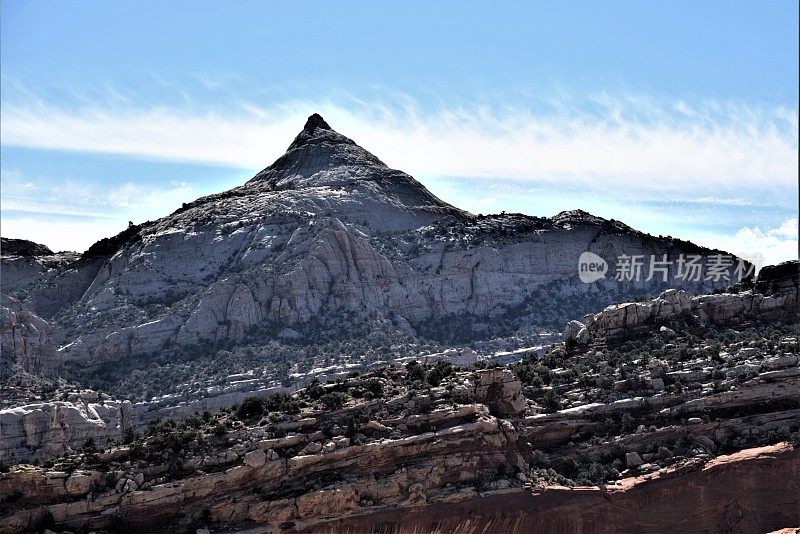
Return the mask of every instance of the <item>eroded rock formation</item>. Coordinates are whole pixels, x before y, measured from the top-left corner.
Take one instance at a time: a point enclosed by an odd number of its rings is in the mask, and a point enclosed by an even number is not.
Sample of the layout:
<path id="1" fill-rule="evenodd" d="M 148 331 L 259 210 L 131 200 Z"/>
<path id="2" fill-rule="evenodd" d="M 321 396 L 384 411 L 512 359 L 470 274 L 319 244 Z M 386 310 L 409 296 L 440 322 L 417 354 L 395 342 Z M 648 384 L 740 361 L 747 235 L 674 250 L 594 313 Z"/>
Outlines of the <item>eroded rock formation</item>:
<path id="1" fill-rule="evenodd" d="M 800 373 L 797 337 L 784 334 L 773 347 L 755 338 L 751 347 L 735 339 L 726 340 L 725 352 L 684 361 L 678 348 L 666 349 L 675 358 L 640 362 L 631 351 L 607 355 L 609 361 L 620 360 L 627 379 L 605 386 L 593 377 L 596 354 L 556 351 L 530 364 L 549 367 L 552 384 L 536 386 L 527 376 L 524 381 L 506 368 L 443 370 L 442 366 L 390 368 L 325 385 L 314 384 L 292 396 L 247 400 L 234 410 L 195 416 L 182 423 L 153 422 L 141 436 L 127 435 L 125 444 L 94 451 L 73 452 L 42 467 L 16 466 L 0 477 L 0 533 L 43 527 L 120 531 L 165 529 L 184 533 L 207 527 L 235 530 L 261 528 L 276 532 L 442 531 L 570 531 L 579 530 L 660 532 L 670 524 L 684 530 L 767 531 L 800 521 L 800 495 L 785 489 L 800 481 L 800 455 L 787 441 L 800 442 Z M 729 381 L 709 384 L 717 368 L 707 372 L 700 364 L 720 361 L 731 373 Z M 569 366 L 582 370 L 588 380 L 558 381 Z M 675 332 L 675 342 L 691 342 L 690 334 Z M 752 373 L 738 379 L 736 367 L 747 367 Z M 551 394 L 563 404 L 548 405 Z M 634 377 L 634 370 L 651 378 Z"/>
<path id="2" fill-rule="evenodd" d="M 61 366 L 61 360 L 57 356 L 55 343 L 51 336 L 51 329 L 49 324 L 41 318 L 21 307 L 14 311 L 4 306 L 0 306 L 0 342 L 2 346 L 3 358 L 20 366 L 25 372 L 48 375 L 57 374 Z"/>
<path id="3" fill-rule="evenodd" d="M 611 305 L 599 313 L 586 316 L 584 322 L 570 321 L 565 328 L 565 341 L 585 345 L 594 340 L 613 342 L 626 339 L 659 326 L 663 326 L 679 319 L 692 319 L 701 327 L 710 324 L 721 325 L 741 323 L 750 319 L 763 320 L 773 318 L 795 322 L 800 316 L 800 302 L 797 297 L 800 290 L 800 261 L 795 260 L 772 266 L 765 267 L 759 275 L 754 290 L 748 290 L 693 296 L 681 290 L 670 289 L 648 302 L 635 302 Z"/>

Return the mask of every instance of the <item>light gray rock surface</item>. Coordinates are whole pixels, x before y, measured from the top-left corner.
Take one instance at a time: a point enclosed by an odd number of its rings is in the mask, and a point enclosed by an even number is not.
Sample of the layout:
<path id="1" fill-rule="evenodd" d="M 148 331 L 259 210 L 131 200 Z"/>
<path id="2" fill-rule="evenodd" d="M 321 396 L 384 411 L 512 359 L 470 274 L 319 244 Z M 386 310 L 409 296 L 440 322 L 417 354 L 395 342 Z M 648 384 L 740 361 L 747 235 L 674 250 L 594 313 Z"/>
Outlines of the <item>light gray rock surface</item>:
<path id="1" fill-rule="evenodd" d="M 132 425 L 132 407 L 129 401 L 107 401 L 100 403 L 79 399 L 72 402 L 53 401 L 0 410 L 0 460 L 17 460 L 26 459 L 35 453 L 43 457 L 58 455 L 72 449 L 79 449 L 90 439 L 99 444 L 103 444 L 109 439 L 116 439 L 121 437 L 126 429 Z"/>
<path id="2" fill-rule="evenodd" d="M 674 336 L 675 332 L 662 324 L 672 320 L 689 317 L 701 325 L 723 325 L 752 318 L 776 318 L 795 322 L 800 316 L 800 261 L 782 263 L 782 270 L 764 269 L 756 280 L 755 289 L 693 296 L 682 290 L 669 289 L 654 299 L 646 302 L 630 302 L 611 305 L 581 322 L 571 320 L 565 327 L 565 340 L 587 345 L 593 340 L 616 341 L 625 339 L 659 325 L 661 334 L 667 337 Z M 768 294 L 759 293 L 759 288 L 769 288 L 775 292 Z M 773 279 L 776 271 L 781 279 Z M 579 335 L 585 331 L 589 335 Z"/>
<path id="3" fill-rule="evenodd" d="M 0 341 L 2 348 L 3 358 L 18 365 L 26 372 L 47 375 L 57 374 L 61 366 L 61 361 L 56 352 L 56 345 L 51 336 L 51 327 L 46 321 L 29 311 L 23 306 L 16 306 L 17 312 L 4 306 L 0 306 Z"/>
<path id="4" fill-rule="evenodd" d="M 244 459 L 244 463 L 249 466 L 254 468 L 258 468 L 263 466 L 266 462 L 267 458 L 267 454 L 261 449 L 256 449 L 245 454 Z"/>

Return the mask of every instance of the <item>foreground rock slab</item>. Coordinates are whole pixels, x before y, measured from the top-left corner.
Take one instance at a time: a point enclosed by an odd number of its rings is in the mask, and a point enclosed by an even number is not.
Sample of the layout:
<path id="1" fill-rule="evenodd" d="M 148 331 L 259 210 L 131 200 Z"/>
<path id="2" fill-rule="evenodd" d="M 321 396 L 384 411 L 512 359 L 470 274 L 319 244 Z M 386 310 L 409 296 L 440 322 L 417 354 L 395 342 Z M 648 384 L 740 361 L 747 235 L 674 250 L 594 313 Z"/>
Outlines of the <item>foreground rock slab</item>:
<path id="1" fill-rule="evenodd" d="M 674 532 L 766 532 L 800 524 L 800 492 L 796 489 L 800 478 L 800 451 L 783 444 L 753 449 L 718 458 L 704 466 L 682 471 L 667 471 L 654 476 L 623 479 L 616 485 L 608 487 L 551 487 L 534 491 L 516 489 L 468 498 L 459 502 L 432 504 L 414 509 L 413 515 L 406 510 L 386 511 L 300 527 L 300 532 L 358 533 L 363 532 L 392 532 L 400 534 L 421 532 L 442 533 L 451 532 L 468 533 L 491 532 L 517 533 L 542 532 L 587 532 L 606 533 L 629 532 L 653 533 Z"/>

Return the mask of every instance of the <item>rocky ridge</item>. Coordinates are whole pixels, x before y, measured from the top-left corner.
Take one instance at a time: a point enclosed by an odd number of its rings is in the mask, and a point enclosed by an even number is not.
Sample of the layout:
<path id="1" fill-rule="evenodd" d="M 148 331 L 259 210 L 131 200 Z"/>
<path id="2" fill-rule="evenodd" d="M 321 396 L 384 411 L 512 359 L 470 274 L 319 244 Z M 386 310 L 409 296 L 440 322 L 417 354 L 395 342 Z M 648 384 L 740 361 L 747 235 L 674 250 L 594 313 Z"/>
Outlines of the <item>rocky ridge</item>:
<path id="1" fill-rule="evenodd" d="M 787 318 L 797 320 L 800 313 L 800 303 L 797 298 L 800 291 L 800 262 L 789 261 L 775 266 L 767 266 L 760 272 L 754 289 L 718 293 L 710 295 L 692 296 L 681 290 L 670 289 L 649 302 L 637 302 L 611 305 L 599 313 L 587 315 L 582 322 L 574 320 L 567 324 L 564 337 L 567 343 L 586 344 L 593 342 L 613 343 L 660 326 L 663 332 L 670 332 L 668 325 L 681 321 L 693 323 L 700 329 L 709 324 L 733 324 L 745 322 L 749 319 Z"/>

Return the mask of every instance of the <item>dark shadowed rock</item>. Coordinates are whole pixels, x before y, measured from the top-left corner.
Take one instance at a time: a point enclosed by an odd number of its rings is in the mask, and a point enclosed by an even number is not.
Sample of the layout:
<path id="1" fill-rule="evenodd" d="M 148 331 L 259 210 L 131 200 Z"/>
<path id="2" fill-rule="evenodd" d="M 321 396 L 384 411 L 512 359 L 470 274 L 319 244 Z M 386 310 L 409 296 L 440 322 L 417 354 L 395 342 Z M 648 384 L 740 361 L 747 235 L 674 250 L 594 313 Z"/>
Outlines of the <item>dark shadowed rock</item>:
<path id="1" fill-rule="evenodd" d="M 0 238 L 0 254 L 3 256 L 27 256 L 25 257 L 52 255 L 53 253 L 49 248 L 44 245 L 27 240 L 6 238 Z"/>

